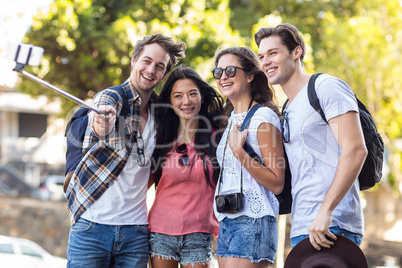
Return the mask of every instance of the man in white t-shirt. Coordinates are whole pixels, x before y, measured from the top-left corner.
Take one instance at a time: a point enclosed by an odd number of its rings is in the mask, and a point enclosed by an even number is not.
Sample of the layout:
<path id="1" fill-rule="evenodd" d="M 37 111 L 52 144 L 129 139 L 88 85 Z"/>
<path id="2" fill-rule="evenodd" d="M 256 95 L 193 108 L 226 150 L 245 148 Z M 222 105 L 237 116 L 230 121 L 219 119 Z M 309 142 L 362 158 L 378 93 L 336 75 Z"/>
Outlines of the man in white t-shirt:
<path id="1" fill-rule="evenodd" d="M 259 59 L 270 84 L 281 86 L 289 101 L 283 115 L 283 137 L 292 176 L 292 193 L 293 201 L 291 214 L 292 216 L 291 243 L 293 247 L 299 242 L 308 237 L 313 247 L 319 250 L 323 247 L 329 248 L 335 243 L 327 238 L 336 239 L 335 233 L 351 238 L 359 247 L 364 233 L 363 213 L 360 199 L 359 186 L 357 178 L 367 154 L 363 135 L 360 124 L 357 104 L 354 95 L 348 85 L 340 79 L 327 75 L 320 75 L 315 83 L 315 89 L 323 111 L 328 121 L 327 124 L 309 103 L 307 92 L 307 86 L 310 76 L 303 70 L 303 59 L 305 52 L 305 47 L 303 39 L 295 26 L 288 24 L 282 24 L 272 28 L 261 28 L 255 35 L 255 40 L 259 48 Z"/>
<path id="2" fill-rule="evenodd" d="M 127 99 L 128 111 L 117 127 L 115 123 L 118 116 L 122 114 L 124 101 L 118 92 L 112 89 L 106 89 L 95 95 L 94 106 L 107 114 L 105 115 L 89 112 L 88 123 L 82 149 L 90 148 L 77 167 L 67 188 L 68 208 L 72 224 L 70 231 L 67 251 L 68 267 L 147 267 L 149 255 L 149 237 L 147 216 L 146 197 L 150 172 L 150 159 L 155 146 L 155 134 L 154 120 L 150 104 L 156 99 L 157 95 L 154 89 L 177 62 L 177 59 L 184 57 L 186 46 L 184 42 L 176 42 L 170 37 L 159 34 L 152 34 L 137 42 L 131 60 L 131 75 L 121 86 Z"/>

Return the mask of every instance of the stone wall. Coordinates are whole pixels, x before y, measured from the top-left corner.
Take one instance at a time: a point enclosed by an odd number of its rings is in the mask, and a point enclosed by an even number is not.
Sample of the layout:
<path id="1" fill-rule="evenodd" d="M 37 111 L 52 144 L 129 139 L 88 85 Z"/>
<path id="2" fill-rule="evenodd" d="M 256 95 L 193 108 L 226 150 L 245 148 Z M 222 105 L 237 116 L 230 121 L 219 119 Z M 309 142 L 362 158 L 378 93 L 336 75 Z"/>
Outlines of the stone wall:
<path id="1" fill-rule="evenodd" d="M 365 223 L 365 235 L 361 247 L 367 258 L 370 265 L 375 266 L 398 267 L 402 267 L 402 200 L 395 194 L 387 183 L 381 183 L 375 191 L 365 191 L 361 192 L 362 200 L 365 201 L 364 215 Z"/>
<path id="2" fill-rule="evenodd" d="M 0 235 L 25 238 L 33 241 L 41 246 L 51 254 L 60 257 L 66 257 L 66 252 L 70 223 L 68 214 L 66 201 L 59 202 L 49 201 L 44 201 L 28 198 L 16 198 L 0 196 Z"/>
<path id="3" fill-rule="evenodd" d="M 53 255 L 62 257 L 66 257 L 66 252 L 70 222 L 67 209 L 67 202 L 42 201 L 29 198 L 16 198 L 0 196 L 0 235 L 20 237 L 29 239 L 37 243 Z M 362 192 L 363 201 L 366 205 L 364 210 L 365 220 L 365 236 L 361 247 L 371 265 L 382 265 L 392 262 L 396 265 L 391 267 L 402 267 L 402 222 L 402 202 L 399 198 L 395 196 L 387 184 L 381 184 L 379 188 L 375 191 L 366 191 Z M 289 233 L 286 234 L 286 243 L 287 247 L 284 253 L 285 259 L 289 251 Z M 287 231 L 291 228 L 288 225 Z M 150 201 L 149 206 L 153 203 Z"/>

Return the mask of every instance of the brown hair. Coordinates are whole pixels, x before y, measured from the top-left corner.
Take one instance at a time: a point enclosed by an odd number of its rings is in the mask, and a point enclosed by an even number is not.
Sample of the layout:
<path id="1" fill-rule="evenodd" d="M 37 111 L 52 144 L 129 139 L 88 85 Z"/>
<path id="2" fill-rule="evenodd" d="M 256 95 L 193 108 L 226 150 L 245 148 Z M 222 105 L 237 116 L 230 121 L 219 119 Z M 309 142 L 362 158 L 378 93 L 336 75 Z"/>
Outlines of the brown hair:
<path id="1" fill-rule="evenodd" d="M 305 44 L 303 38 L 296 27 L 290 24 L 280 24 L 279 26 L 273 27 L 262 28 L 257 31 L 254 36 L 257 45 L 258 47 L 263 39 L 272 36 L 276 36 L 280 37 L 282 44 L 286 46 L 290 54 L 296 47 L 300 46 L 302 49 L 302 53 L 300 57 L 301 62 L 303 65 L 303 61 L 305 53 Z"/>
<path id="2" fill-rule="evenodd" d="M 250 48 L 244 47 L 231 47 L 233 48 L 228 48 L 221 51 L 217 51 L 214 60 L 214 64 L 216 68 L 219 61 L 223 55 L 228 54 L 234 55 L 238 58 L 239 62 L 246 73 L 254 75 L 254 80 L 250 83 L 251 89 L 251 95 L 254 101 L 260 104 L 268 107 L 272 109 L 275 113 L 279 115 L 279 111 L 277 106 L 274 102 L 275 97 L 274 92 L 270 85 L 268 84 L 268 80 L 265 74 L 260 67 L 260 63 L 257 56 Z M 228 117 L 233 109 L 233 105 L 228 99 L 225 106 L 225 113 Z"/>
<path id="3" fill-rule="evenodd" d="M 164 35 L 160 33 L 149 35 L 138 41 L 135 46 L 132 55 L 133 60 L 137 60 L 141 54 L 143 50 L 146 45 L 156 43 L 163 47 L 168 53 L 170 58 L 168 64 L 166 68 L 165 75 L 169 72 L 173 66 L 177 64 L 178 60 L 185 57 L 185 51 L 187 47 L 183 41 L 179 41 L 175 42 L 173 38 Z"/>

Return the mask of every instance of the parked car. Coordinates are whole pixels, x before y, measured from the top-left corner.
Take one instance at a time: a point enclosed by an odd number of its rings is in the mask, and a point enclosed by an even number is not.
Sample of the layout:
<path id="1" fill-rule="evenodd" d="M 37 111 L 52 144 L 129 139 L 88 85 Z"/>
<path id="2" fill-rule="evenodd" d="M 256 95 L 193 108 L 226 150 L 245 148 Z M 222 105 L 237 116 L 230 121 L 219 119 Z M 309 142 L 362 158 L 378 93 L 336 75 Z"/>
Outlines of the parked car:
<path id="1" fill-rule="evenodd" d="M 20 238 L 5 236 L 0 235 L 0 266 L 6 268 L 10 267 L 15 268 L 65 268 L 67 264 L 67 259 L 59 257 L 53 256 L 40 246 L 31 240 Z"/>
<path id="2" fill-rule="evenodd" d="M 37 198 L 43 200 L 49 200 L 58 201 L 65 200 L 66 198 L 63 189 L 63 185 L 65 177 L 64 176 L 56 175 L 50 175 L 40 184 L 38 188 L 34 189 L 32 193 L 32 197 Z"/>

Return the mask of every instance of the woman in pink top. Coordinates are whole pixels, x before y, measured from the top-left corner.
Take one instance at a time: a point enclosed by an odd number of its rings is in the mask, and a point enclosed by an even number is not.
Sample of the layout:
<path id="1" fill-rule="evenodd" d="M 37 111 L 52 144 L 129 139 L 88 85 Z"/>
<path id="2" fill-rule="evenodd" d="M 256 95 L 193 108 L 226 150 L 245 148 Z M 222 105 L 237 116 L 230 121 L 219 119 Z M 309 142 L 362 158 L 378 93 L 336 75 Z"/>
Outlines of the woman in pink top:
<path id="1" fill-rule="evenodd" d="M 216 151 L 219 122 L 219 117 L 222 113 L 223 98 L 190 67 L 178 67 L 169 76 L 160 94 L 155 110 L 155 118 L 157 130 L 156 146 L 152 159 L 153 176 L 157 189 L 154 203 L 149 213 L 150 247 L 152 267 L 178 267 L 179 263 L 183 267 L 208 267 L 211 257 L 213 237 L 217 235 L 219 227 L 213 211 L 213 203 L 214 193 L 219 171 L 219 165 L 216 159 Z"/>

